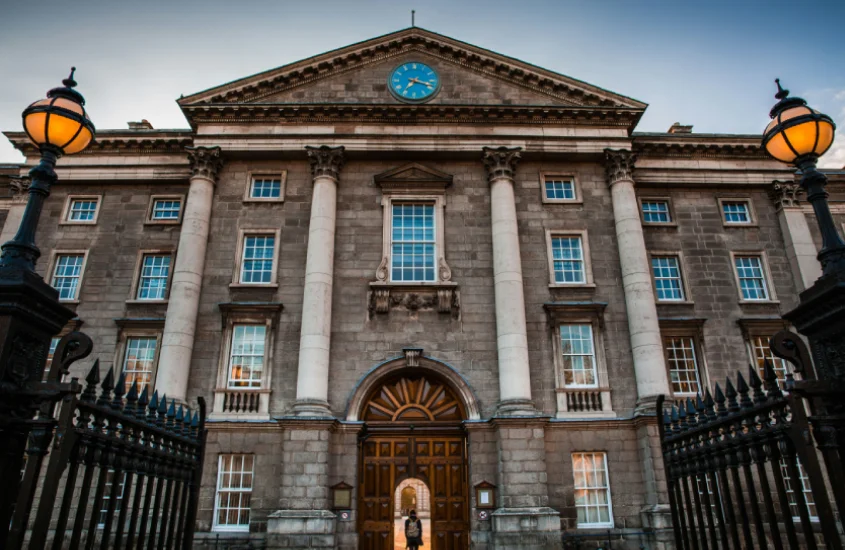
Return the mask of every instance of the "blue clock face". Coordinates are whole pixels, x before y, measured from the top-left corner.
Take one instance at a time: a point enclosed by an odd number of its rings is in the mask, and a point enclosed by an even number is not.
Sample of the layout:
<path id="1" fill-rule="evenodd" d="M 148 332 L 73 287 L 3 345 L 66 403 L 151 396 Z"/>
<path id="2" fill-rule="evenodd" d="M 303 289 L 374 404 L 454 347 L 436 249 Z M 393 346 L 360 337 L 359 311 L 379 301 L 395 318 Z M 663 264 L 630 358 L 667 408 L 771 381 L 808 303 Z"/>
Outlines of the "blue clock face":
<path id="1" fill-rule="evenodd" d="M 393 70 L 390 74 L 388 83 L 391 93 L 399 100 L 412 103 L 428 101 L 439 91 L 440 85 L 439 76 L 435 70 L 426 64 L 418 62 L 406 62 Z"/>

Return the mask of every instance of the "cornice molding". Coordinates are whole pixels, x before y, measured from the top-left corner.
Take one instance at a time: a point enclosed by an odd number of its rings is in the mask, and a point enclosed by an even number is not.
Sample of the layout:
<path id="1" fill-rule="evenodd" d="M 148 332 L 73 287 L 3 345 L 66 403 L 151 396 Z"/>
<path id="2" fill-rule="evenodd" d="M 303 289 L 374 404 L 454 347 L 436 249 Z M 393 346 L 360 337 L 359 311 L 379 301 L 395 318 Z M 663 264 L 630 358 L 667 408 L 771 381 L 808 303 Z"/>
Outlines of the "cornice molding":
<path id="1" fill-rule="evenodd" d="M 345 146 L 332 147 L 325 145 L 317 147 L 309 146 L 305 146 L 311 169 L 313 179 L 320 177 L 329 177 L 339 182 L 339 174 L 345 162 Z"/>
<path id="2" fill-rule="evenodd" d="M 611 186 L 620 181 L 633 181 L 633 173 L 634 167 L 637 157 L 636 153 L 629 150 L 621 149 L 616 150 L 610 149 L 605 149 L 605 173 L 608 186 Z"/>
<path id="3" fill-rule="evenodd" d="M 519 147 L 510 148 L 502 146 L 497 148 L 483 147 L 483 162 L 490 183 L 497 179 L 504 178 L 513 180 L 517 164 L 521 158 L 520 152 L 523 148 Z"/>
<path id="4" fill-rule="evenodd" d="M 738 159 L 772 160 L 762 149 L 758 143 L 720 143 L 716 141 L 682 142 L 652 141 L 645 141 L 635 136 L 633 140 L 633 151 L 642 158 L 723 159 L 727 158 Z"/>
<path id="5" fill-rule="evenodd" d="M 409 52 L 421 52 L 487 76 L 504 80 L 572 105 L 586 105 L 607 107 L 622 106 L 643 110 L 646 104 L 546 70 L 419 28 L 412 28 L 322 54 L 285 66 L 180 99 L 179 103 L 182 107 L 199 103 L 241 103 L 258 101 L 269 96 L 325 78 L 340 74 Z"/>
<path id="6" fill-rule="evenodd" d="M 192 131 L 186 130 L 170 135 L 148 136 L 114 135 L 98 135 L 88 147 L 77 156 L 86 156 L 106 154 L 183 154 L 185 148 L 193 144 L 194 135 Z M 29 156 L 38 155 L 38 149 L 30 142 L 25 133 L 21 132 L 7 132 L 6 136 L 16 149 Z"/>

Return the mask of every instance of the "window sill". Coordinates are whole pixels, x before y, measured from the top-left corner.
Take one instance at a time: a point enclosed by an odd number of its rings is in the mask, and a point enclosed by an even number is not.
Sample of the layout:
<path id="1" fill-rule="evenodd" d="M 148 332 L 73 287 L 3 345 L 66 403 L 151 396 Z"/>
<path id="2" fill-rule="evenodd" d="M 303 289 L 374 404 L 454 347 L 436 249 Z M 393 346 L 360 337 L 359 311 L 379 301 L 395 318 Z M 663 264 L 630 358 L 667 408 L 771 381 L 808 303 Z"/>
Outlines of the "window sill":
<path id="1" fill-rule="evenodd" d="M 694 306 L 696 302 L 685 300 L 655 300 L 656 305 L 667 305 L 671 306 L 675 305 L 682 306 Z"/>
<path id="2" fill-rule="evenodd" d="M 777 300 L 746 300 L 740 299 L 739 302 L 740 305 L 779 305 L 781 301 Z"/>
<path id="3" fill-rule="evenodd" d="M 181 218 L 177 220 L 145 220 L 144 225 L 181 225 Z"/>
<path id="4" fill-rule="evenodd" d="M 760 226 L 756 223 L 729 223 L 723 222 L 723 227 L 728 228 L 757 228 Z"/>
<path id="5" fill-rule="evenodd" d="M 213 526 L 211 531 L 215 533 L 250 533 L 249 526 Z"/>
<path id="6" fill-rule="evenodd" d="M 169 299 L 159 300 L 149 300 L 133 299 L 131 300 L 126 300 L 125 303 L 129 305 L 160 305 L 164 304 L 165 305 L 169 303 Z"/>
<path id="7" fill-rule="evenodd" d="M 667 222 L 663 223 L 659 222 L 640 222 L 643 227 L 667 228 L 677 228 L 678 224 L 675 222 Z"/>
<path id="8" fill-rule="evenodd" d="M 247 203 L 284 203 L 284 197 L 278 198 L 244 198 L 242 202 L 246 204 Z"/>
<path id="9" fill-rule="evenodd" d="M 596 289 L 596 284 L 592 283 L 551 283 L 548 285 L 550 289 Z"/>
<path id="10" fill-rule="evenodd" d="M 557 418 L 607 418 L 616 416 L 612 409 L 610 388 L 604 387 L 575 387 L 569 386 L 556 389 L 557 399 Z"/>
<path id="11" fill-rule="evenodd" d="M 552 204 L 559 205 L 557 204 L 568 205 L 583 205 L 583 199 L 580 198 L 576 199 L 543 199 L 542 202 L 544 204 Z"/>
<path id="12" fill-rule="evenodd" d="M 259 284 L 239 283 L 231 283 L 229 286 L 230 289 L 277 289 L 279 285 L 276 283 L 263 283 Z"/>
<path id="13" fill-rule="evenodd" d="M 80 303 L 80 299 L 67 300 L 69 299 L 59 299 L 58 301 L 63 304 L 77 305 Z"/>
<path id="14" fill-rule="evenodd" d="M 404 282 L 400 283 L 376 281 L 369 283 L 368 302 L 368 309 L 371 317 L 375 314 L 386 314 L 392 309 L 405 309 L 409 311 L 428 310 L 435 310 L 439 313 L 450 313 L 454 319 L 459 315 L 460 307 L 460 294 L 457 283 L 451 282 L 436 282 L 416 283 Z"/>
<path id="15" fill-rule="evenodd" d="M 66 220 L 58 223 L 59 226 L 93 226 L 97 225 L 97 221 L 68 221 Z"/>
<path id="16" fill-rule="evenodd" d="M 271 390 L 263 388 L 216 388 L 214 394 L 213 413 L 208 417 L 212 420 L 269 420 L 269 401 Z"/>

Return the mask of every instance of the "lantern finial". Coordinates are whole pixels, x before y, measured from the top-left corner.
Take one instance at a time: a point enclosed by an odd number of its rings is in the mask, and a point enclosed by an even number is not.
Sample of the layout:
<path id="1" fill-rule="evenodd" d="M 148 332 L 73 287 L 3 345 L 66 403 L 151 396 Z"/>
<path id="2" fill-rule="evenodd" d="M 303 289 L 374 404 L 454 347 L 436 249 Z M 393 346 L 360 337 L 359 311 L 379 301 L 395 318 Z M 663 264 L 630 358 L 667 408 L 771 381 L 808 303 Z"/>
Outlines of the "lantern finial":
<path id="1" fill-rule="evenodd" d="M 780 80 L 781 79 L 777 78 L 775 80 L 778 88 L 778 92 L 775 96 L 776 99 L 781 100 L 785 98 L 789 95 L 789 91 L 788 89 L 784 89 L 781 87 Z"/>
<path id="2" fill-rule="evenodd" d="M 70 74 L 68 78 L 63 80 L 62 82 L 66 87 L 71 88 L 75 87 L 78 83 L 73 79 L 76 68 L 77 67 L 72 67 L 71 70 Z"/>

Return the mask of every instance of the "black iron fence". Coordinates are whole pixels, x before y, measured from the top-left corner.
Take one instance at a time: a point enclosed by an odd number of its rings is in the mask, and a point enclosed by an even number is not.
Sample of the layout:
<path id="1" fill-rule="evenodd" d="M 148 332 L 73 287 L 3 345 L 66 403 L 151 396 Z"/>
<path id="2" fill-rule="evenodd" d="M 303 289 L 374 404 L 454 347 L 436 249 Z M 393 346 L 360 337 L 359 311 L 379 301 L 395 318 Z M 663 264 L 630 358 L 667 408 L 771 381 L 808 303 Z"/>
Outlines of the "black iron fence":
<path id="1" fill-rule="evenodd" d="M 77 548 L 188 549 L 192 546 L 206 433 L 204 400 L 199 398 L 199 410 L 193 411 L 130 383 L 109 369 L 101 380 L 99 364 L 95 362 L 82 387 L 76 379 L 62 383 L 71 363 L 91 353 L 91 339 L 80 333 L 70 333 L 59 342 L 46 382 L 35 382 L 33 392 L 42 399 L 27 398 L 40 404 L 35 418 L 5 419 L 0 435 L 0 445 L 28 430 L 29 436 L 23 470 L 9 471 L 16 457 L 7 458 L 0 476 L 18 475 L 19 483 L 15 494 L 0 494 L 0 513 L 0 547 L 11 549 Z"/>
<path id="2" fill-rule="evenodd" d="M 819 404 L 810 390 L 815 379 L 806 349 L 797 335 L 784 331 L 772 339 L 772 350 L 778 355 L 790 361 L 805 380 L 796 383 L 791 374 L 780 382 L 771 364 L 765 362 L 762 380 L 755 368 L 750 368 L 747 379 L 737 372 L 735 383 L 728 377 L 724 389 L 716 383 L 712 396 L 710 392 L 664 410 L 662 397 L 658 402 L 660 434 L 676 543 L 680 550 L 775 548 L 842 549 L 841 522 L 835 515 L 830 495 L 841 505 L 845 486 L 841 484 L 842 468 L 835 446 L 817 449 L 813 441 L 819 438 L 812 429 L 821 417 L 815 414 Z M 819 460 L 820 453 L 828 467 L 823 469 Z M 845 392 L 840 392 L 839 401 L 845 401 Z"/>

